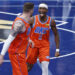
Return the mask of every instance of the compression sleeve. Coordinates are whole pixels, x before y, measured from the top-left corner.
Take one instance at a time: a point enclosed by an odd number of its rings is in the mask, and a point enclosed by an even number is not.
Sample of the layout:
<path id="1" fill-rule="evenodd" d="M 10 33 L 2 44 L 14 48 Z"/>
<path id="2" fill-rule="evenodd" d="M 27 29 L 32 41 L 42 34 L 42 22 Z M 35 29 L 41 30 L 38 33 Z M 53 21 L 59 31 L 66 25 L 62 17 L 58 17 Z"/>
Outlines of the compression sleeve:
<path id="1" fill-rule="evenodd" d="M 9 47 L 11 43 L 15 38 L 14 36 L 10 35 L 9 35 L 7 40 L 5 42 L 2 49 L 1 54 L 1 55 L 5 55 L 5 54 L 8 50 Z"/>

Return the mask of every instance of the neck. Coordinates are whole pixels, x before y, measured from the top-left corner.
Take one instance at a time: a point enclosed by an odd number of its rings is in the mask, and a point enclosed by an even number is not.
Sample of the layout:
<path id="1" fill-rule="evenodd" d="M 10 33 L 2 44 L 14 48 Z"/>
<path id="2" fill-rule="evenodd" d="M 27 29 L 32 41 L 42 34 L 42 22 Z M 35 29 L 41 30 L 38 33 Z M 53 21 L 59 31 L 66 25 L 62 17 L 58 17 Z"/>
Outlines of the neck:
<path id="1" fill-rule="evenodd" d="M 30 13 L 24 13 L 20 16 L 24 18 L 29 18 L 30 17 Z"/>
<path id="2" fill-rule="evenodd" d="M 40 15 L 39 17 L 41 22 L 45 22 L 47 20 L 47 16 L 46 15 L 41 17 Z"/>

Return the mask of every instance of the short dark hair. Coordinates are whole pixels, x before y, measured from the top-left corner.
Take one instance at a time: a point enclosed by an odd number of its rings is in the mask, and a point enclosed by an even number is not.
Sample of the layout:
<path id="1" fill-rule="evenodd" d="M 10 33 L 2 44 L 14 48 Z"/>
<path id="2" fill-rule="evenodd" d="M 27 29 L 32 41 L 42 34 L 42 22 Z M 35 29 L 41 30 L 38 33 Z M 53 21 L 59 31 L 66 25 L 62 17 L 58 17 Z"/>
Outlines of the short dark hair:
<path id="1" fill-rule="evenodd" d="M 23 12 L 29 12 L 30 10 L 34 8 L 34 4 L 29 2 L 25 3 L 24 2 Z"/>

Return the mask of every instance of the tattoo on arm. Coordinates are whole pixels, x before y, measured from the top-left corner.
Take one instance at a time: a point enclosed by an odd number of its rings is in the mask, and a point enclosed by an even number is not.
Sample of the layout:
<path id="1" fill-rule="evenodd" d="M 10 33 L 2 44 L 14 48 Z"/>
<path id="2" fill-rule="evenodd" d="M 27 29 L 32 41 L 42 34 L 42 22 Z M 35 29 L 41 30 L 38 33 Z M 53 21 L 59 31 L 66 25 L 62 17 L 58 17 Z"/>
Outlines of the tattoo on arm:
<path id="1" fill-rule="evenodd" d="M 13 29 L 11 33 L 11 35 L 15 36 L 22 31 L 24 24 L 21 20 L 19 20 L 15 22 Z"/>

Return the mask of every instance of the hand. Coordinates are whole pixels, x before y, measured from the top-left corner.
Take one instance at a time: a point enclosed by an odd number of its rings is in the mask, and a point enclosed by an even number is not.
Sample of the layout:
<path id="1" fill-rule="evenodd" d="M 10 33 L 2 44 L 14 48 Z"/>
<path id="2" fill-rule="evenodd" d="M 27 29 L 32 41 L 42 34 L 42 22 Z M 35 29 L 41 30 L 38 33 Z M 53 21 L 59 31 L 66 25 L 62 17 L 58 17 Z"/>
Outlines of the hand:
<path id="1" fill-rule="evenodd" d="M 55 53 L 55 57 L 57 57 L 61 55 L 59 54 L 61 53 L 57 52 Z"/>
<path id="2" fill-rule="evenodd" d="M 0 55 L 0 66 L 2 64 L 4 60 L 4 56 L 2 55 Z"/>
<path id="3" fill-rule="evenodd" d="M 34 48 L 34 42 L 30 39 L 29 38 L 29 43 L 32 48 Z"/>
<path id="4" fill-rule="evenodd" d="M 28 72 L 31 71 L 32 67 L 33 69 L 34 64 L 31 64 L 27 63 Z"/>

